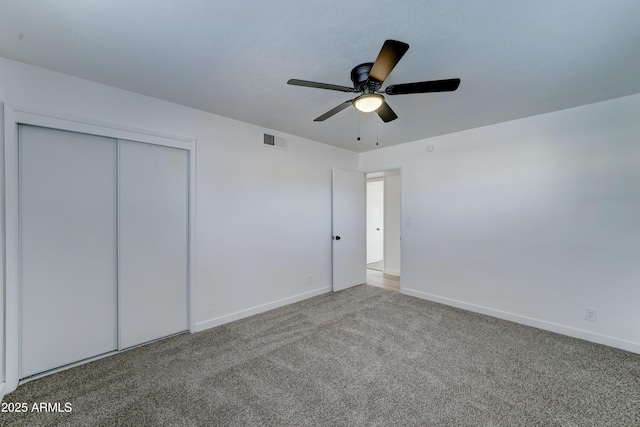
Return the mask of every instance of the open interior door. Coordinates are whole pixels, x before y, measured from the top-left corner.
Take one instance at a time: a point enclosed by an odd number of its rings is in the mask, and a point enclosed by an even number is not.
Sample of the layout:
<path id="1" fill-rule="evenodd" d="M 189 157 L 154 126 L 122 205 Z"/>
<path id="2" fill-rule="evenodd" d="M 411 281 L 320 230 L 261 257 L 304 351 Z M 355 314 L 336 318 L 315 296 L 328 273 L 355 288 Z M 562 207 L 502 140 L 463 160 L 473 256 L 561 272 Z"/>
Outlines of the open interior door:
<path id="1" fill-rule="evenodd" d="M 333 261 L 333 292 L 338 291 L 366 282 L 366 202 L 365 198 L 366 190 L 364 174 L 360 172 L 334 169 L 332 177 L 332 221 L 333 243 L 332 247 Z"/>

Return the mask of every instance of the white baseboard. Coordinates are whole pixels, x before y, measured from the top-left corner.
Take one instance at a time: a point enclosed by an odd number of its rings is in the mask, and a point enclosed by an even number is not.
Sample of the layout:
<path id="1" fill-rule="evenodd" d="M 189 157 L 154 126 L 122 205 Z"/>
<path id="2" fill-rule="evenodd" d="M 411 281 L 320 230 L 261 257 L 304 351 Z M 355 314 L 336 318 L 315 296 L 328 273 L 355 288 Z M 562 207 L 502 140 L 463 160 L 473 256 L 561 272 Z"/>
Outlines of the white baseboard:
<path id="1" fill-rule="evenodd" d="M 196 323 L 194 332 L 198 332 L 201 331 L 247 317 L 297 302 L 319 295 L 327 293 L 331 291 L 333 287 L 329 286 L 296 295 L 271 302 L 218 317 L 200 322 Z"/>
<path id="2" fill-rule="evenodd" d="M 400 270 L 386 269 L 384 269 L 384 274 L 386 274 L 396 276 L 400 276 Z"/>
<path id="3" fill-rule="evenodd" d="M 423 299 L 494 317 L 537 328 L 577 338 L 596 343 L 605 345 L 640 354 L 640 343 L 633 342 L 605 335 L 595 333 L 563 325 L 545 321 L 520 315 L 460 301 L 423 292 L 411 289 L 402 288 L 401 293 Z"/>

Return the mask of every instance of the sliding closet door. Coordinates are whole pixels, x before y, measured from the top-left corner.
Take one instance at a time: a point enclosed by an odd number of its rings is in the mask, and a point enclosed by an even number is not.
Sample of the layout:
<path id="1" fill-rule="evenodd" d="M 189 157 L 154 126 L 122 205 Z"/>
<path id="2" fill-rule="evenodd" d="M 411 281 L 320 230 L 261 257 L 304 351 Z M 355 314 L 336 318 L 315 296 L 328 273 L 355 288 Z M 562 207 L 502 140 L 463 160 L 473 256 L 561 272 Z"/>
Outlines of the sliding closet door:
<path id="1" fill-rule="evenodd" d="M 125 348 L 143 343 L 188 329 L 187 314 L 188 247 L 188 151 L 169 147 L 120 140 L 119 145 L 119 304 L 120 348 Z"/>
<path id="2" fill-rule="evenodd" d="M 20 125 L 19 137 L 21 272 L 21 378 L 117 349 L 116 220 L 116 141 L 112 139 L 39 127 Z"/>

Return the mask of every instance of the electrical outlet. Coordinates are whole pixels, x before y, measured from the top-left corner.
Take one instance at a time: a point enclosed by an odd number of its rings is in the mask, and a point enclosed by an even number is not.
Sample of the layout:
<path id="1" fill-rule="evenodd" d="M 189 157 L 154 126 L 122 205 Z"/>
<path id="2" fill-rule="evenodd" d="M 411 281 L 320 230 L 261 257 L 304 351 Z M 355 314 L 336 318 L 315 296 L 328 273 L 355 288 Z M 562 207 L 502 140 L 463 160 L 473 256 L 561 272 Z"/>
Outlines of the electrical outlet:
<path id="1" fill-rule="evenodd" d="M 589 307 L 585 308 L 585 320 L 591 321 L 594 322 L 596 321 L 597 314 L 597 310 L 593 308 L 587 308 Z"/>
<path id="2" fill-rule="evenodd" d="M 312 275 L 309 275 L 308 278 L 308 284 L 312 284 L 313 282 L 313 280 Z"/>

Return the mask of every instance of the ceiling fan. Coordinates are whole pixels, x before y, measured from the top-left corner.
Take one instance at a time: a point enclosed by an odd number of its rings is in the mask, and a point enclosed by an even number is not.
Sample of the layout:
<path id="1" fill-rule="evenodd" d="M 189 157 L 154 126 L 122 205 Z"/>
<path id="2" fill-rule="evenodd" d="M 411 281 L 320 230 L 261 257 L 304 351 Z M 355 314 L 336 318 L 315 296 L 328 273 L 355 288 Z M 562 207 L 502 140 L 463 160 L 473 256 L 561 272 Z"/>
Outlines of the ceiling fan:
<path id="1" fill-rule="evenodd" d="M 389 85 L 384 91 L 380 91 L 382 84 L 409 48 L 408 44 L 394 40 L 386 40 L 375 62 L 363 63 L 353 68 L 351 72 L 352 87 L 294 79 L 290 79 L 287 83 L 292 85 L 332 90 L 344 92 L 361 93 L 356 98 L 347 101 L 318 117 L 314 121 L 323 121 L 343 110 L 351 105 L 355 106 L 358 110 L 366 113 L 375 111 L 384 122 L 390 122 L 398 117 L 385 101 L 384 97 L 381 93 L 388 95 L 397 95 L 434 92 L 455 91 L 460 83 L 460 78 Z"/>

